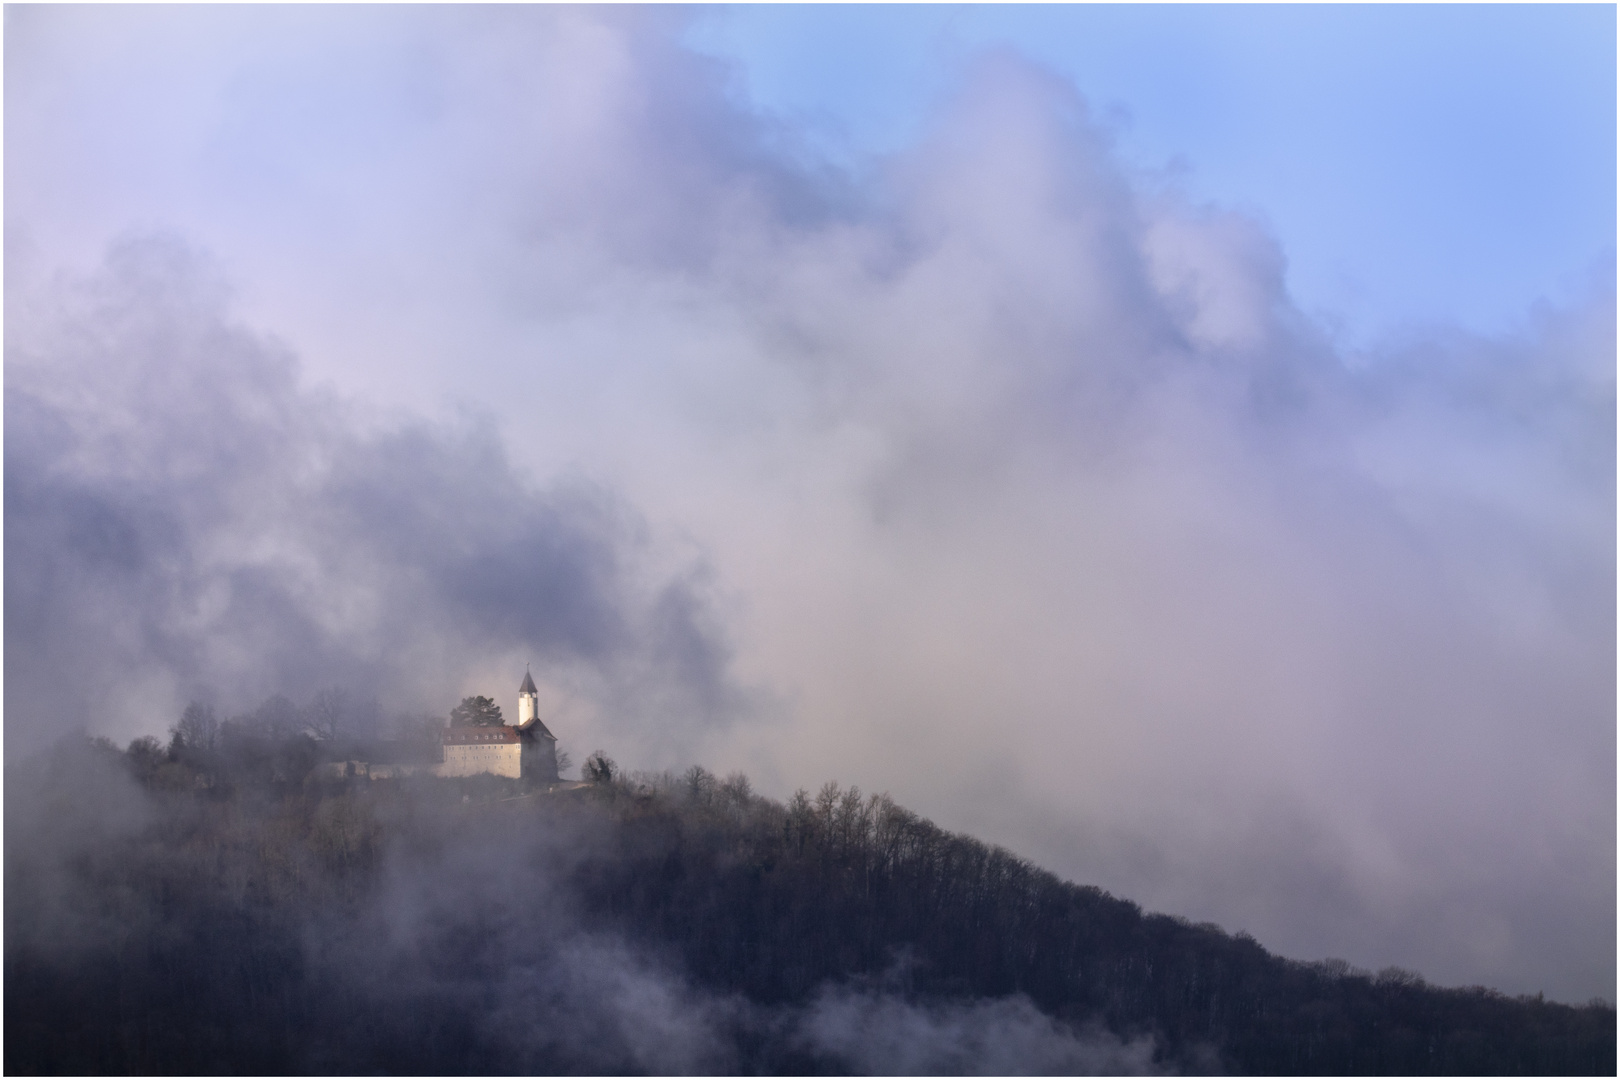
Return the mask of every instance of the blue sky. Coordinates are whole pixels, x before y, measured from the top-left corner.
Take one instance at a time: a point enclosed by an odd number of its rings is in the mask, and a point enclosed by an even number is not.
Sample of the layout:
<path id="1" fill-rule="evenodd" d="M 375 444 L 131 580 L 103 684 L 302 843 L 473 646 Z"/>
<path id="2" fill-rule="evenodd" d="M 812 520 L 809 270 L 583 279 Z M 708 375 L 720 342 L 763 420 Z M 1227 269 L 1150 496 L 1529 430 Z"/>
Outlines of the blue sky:
<path id="1" fill-rule="evenodd" d="M 638 8 L 501 5 L 12 5 L 5 10 L 6 753 L 22 753 L 61 729 L 63 711 L 114 739 L 162 733 L 193 697 L 230 712 L 339 683 L 393 715 L 443 712 L 464 694 L 499 694 L 532 665 L 550 726 L 577 761 L 599 747 L 630 767 L 742 769 L 769 795 L 850 783 L 1151 907 L 1249 932 L 1274 950 L 1578 1000 L 1613 993 L 1615 973 L 1615 17 L 1613 7 Z"/>
<path id="2" fill-rule="evenodd" d="M 1541 299 L 1567 300 L 1615 262 L 1615 8 L 1611 5 L 1108 5 L 750 5 L 711 10 L 687 35 L 695 47 L 742 64 L 748 96 L 762 108 L 807 121 L 834 151 L 854 155 L 898 149 L 916 138 L 967 56 L 988 47 L 1011 47 L 1069 78 L 1116 135 L 1120 151 L 1134 166 L 1170 177 L 1195 197 L 1244 208 L 1267 220 L 1289 255 L 1289 285 L 1302 307 L 1336 322 L 1357 343 L 1412 321 L 1450 321 L 1491 333 L 1520 325 L 1530 305 Z"/>

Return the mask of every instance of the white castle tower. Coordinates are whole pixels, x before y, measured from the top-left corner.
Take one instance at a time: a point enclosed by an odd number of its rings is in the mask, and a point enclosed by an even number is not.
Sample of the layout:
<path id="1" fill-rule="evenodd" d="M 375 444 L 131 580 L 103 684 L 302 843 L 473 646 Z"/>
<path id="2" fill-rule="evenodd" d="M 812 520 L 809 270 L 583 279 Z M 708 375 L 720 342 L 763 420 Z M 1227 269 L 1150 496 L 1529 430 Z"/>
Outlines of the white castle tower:
<path id="1" fill-rule="evenodd" d="M 537 689 L 527 668 L 525 676 L 520 688 L 518 699 L 518 717 L 517 726 L 521 728 L 538 719 Z"/>
<path id="2" fill-rule="evenodd" d="M 522 747 L 522 775 L 545 781 L 557 781 L 559 777 L 556 750 L 556 738 L 539 718 L 537 689 L 527 668 L 519 691 L 517 727 Z"/>

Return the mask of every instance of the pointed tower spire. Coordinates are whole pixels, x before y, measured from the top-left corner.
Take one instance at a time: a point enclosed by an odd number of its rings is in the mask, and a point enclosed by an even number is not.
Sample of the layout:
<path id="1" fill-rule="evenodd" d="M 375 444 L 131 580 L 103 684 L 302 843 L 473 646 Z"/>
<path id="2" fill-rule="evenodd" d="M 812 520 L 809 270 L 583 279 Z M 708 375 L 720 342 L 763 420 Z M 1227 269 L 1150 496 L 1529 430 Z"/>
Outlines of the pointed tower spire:
<path id="1" fill-rule="evenodd" d="M 523 728 L 538 720 L 538 697 L 536 685 L 532 680 L 532 676 L 526 668 L 525 676 L 519 690 L 518 713 L 518 727 Z"/>

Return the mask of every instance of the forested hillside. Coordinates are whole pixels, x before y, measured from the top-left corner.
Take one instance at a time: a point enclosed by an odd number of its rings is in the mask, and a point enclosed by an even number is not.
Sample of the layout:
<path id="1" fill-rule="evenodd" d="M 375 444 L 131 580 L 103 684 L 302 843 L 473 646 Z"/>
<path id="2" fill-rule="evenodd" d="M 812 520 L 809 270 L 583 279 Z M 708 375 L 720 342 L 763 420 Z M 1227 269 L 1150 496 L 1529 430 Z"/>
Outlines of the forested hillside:
<path id="1" fill-rule="evenodd" d="M 1009 853 L 940 829 L 886 799 L 831 785 L 783 804 L 752 794 L 744 777 L 617 775 L 594 760 L 600 783 L 550 794 L 497 778 L 321 779 L 308 740 L 286 738 L 228 755 L 65 741 L 49 757 L 6 768 L 5 1071 L 9 1073 L 162 1073 L 888 1072 L 1614 1073 L 1615 1011 L 1603 1002 L 1578 1008 L 1478 989 L 1439 989 L 1395 969 L 1377 975 L 1274 957 L 1251 939 L 1163 915 L 1041 871 Z"/>

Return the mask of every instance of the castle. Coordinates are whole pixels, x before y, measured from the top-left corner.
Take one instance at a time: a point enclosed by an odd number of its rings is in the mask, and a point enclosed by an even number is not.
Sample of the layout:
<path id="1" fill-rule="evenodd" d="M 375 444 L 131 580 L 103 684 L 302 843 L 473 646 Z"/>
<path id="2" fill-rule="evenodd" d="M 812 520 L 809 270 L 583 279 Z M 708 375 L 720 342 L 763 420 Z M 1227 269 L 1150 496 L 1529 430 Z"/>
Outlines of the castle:
<path id="1" fill-rule="evenodd" d="M 318 768 L 327 775 L 379 779 L 424 775 L 463 777 L 483 774 L 530 779 L 555 785 L 560 781 L 555 737 L 539 717 L 537 688 L 527 670 L 518 695 L 518 721 L 512 726 L 499 719 L 499 710 L 487 699 L 476 699 L 488 706 L 488 717 L 458 718 L 455 712 L 441 736 L 437 762 L 422 761 L 419 747 L 388 741 L 344 745 L 342 759 L 327 761 Z"/>
<path id="2" fill-rule="evenodd" d="M 518 720 L 516 725 L 453 723 L 445 729 L 442 739 L 442 762 L 436 771 L 439 776 L 468 776 L 484 773 L 515 778 L 521 777 L 551 782 L 559 781 L 555 738 L 539 717 L 537 688 L 527 670 L 518 694 Z"/>

